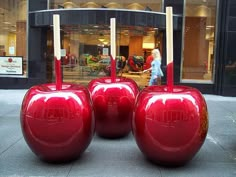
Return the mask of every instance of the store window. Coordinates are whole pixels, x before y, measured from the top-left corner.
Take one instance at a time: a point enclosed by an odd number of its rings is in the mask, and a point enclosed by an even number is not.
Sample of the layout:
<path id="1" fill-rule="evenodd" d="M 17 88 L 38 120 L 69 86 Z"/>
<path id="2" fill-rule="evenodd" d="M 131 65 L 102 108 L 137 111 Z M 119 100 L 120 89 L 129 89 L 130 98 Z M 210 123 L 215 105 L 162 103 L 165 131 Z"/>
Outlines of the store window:
<path id="1" fill-rule="evenodd" d="M 66 82 L 78 83 L 86 85 L 91 80 L 95 78 L 110 76 L 110 30 L 109 25 L 73 25 L 67 26 L 62 26 L 61 34 L 62 46 L 62 56 L 63 80 Z M 141 87 L 145 87 L 148 83 L 149 79 L 142 72 L 143 69 L 147 69 L 146 62 L 147 57 L 151 54 L 151 50 L 156 47 L 161 48 L 163 34 L 155 28 L 149 27 L 141 27 L 117 26 L 116 33 L 116 47 L 117 45 L 115 60 L 116 58 L 116 68 L 117 76 L 122 76 L 133 79 Z M 48 37 L 47 45 L 48 55 L 53 56 L 53 49 L 52 42 L 53 44 L 52 29 L 48 31 Z M 52 63 L 53 57 L 48 61 L 50 69 L 50 63 Z"/>
<path id="2" fill-rule="evenodd" d="M 91 79 L 110 75 L 110 30 L 109 25 L 100 23 L 97 25 L 93 24 L 87 25 L 62 25 L 62 56 L 63 78 L 65 82 L 81 83 L 86 85 Z M 117 24 L 116 44 L 117 48 L 116 52 L 117 56 L 115 56 L 117 67 L 116 66 L 117 75 L 134 79 L 140 87 L 144 87 L 148 85 L 149 77 L 148 73 L 143 75 L 142 70 L 148 67 L 146 60 L 151 54 L 152 49 L 159 48 L 162 52 L 162 43 L 163 33 L 158 29 L 152 26 L 121 26 Z M 158 0 L 146 1 L 142 0 L 137 2 L 132 1 L 108 0 L 83 1 L 79 0 L 70 0 L 66 1 L 62 0 L 49 0 L 49 8 L 54 9 L 93 8 L 91 9 L 98 8 L 107 10 L 112 9 L 112 10 L 117 9 L 132 11 L 146 11 L 163 12 L 163 0 Z M 48 55 L 52 55 L 53 48 L 49 46 L 52 46 L 52 28 L 48 32 L 47 50 L 50 50 Z M 50 59 L 48 63 L 48 69 L 51 66 L 52 60 Z M 99 12 L 96 17 L 97 19 L 105 17 L 103 16 L 99 16 Z M 140 19 L 136 20 L 142 20 L 142 17 L 146 18 L 146 16 L 139 15 Z M 53 75 L 54 71 L 48 74 Z"/>
<path id="3" fill-rule="evenodd" d="M 27 45 L 26 34 L 27 0 L 1 0 L 0 7 L 0 77 L 27 77 Z"/>
<path id="4" fill-rule="evenodd" d="M 181 82 L 206 83 L 214 83 L 215 61 L 215 42 L 216 20 L 217 0 L 200 0 L 198 1 L 186 0 L 185 8 L 184 12 L 183 43 L 183 51 L 181 73 Z"/>
<path id="5" fill-rule="evenodd" d="M 131 1 L 110 0 L 96 0 L 92 1 L 84 0 L 51 0 L 50 4 L 50 8 L 54 9 L 63 8 L 67 9 L 72 8 L 103 8 L 122 9 L 139 10 L 152 11 L 161 12 L 162 10 L 162 1 L 164 0 L 151 0 L 147 1 L 143 0 L 137 2 Z"/>

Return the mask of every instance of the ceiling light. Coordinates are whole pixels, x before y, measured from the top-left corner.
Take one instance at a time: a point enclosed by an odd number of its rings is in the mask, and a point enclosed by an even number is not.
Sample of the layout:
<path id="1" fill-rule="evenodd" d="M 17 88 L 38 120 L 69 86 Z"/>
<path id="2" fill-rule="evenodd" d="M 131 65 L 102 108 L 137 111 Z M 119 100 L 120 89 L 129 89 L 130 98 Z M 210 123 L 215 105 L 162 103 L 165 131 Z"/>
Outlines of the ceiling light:
<path id="1" fill-rule="evenodd" d="M 210 28 L 214 28 L 214 26 L 212 25 L 208 25 L 205 27 Z"/>
<path id="2" fill-rule="evenodd" d="M 100 32 L 98 40 L 101 42 L 103 42 L 105 39 L 103 34 L 101 33 Z"/>
<path id="3" fill-rule="evenodd" d="M 6 21 L 2 23 L 9 25 L 7 24 L 12 24 L 10 22 Z"/>
<path id="4" fill-rule="evenodd" d="M 99 41 L 102 42 L 106 39 L 103 38 L 98 38 Z"/>

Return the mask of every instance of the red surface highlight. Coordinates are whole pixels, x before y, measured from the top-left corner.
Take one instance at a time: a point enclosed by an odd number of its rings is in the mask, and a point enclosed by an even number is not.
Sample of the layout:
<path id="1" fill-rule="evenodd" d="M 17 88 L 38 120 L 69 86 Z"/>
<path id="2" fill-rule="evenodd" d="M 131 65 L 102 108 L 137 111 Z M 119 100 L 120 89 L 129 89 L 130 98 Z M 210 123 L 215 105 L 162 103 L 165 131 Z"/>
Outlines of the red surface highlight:
<path id="1" fill-rule="evenodd" d="M 55 57 L 54 56 L 55 70 L 55 76 L 56 86 L 56 90 L 61 90 L 62 88 L 62 80 L 61 65 L 61 60 L 59 60 Z"/>

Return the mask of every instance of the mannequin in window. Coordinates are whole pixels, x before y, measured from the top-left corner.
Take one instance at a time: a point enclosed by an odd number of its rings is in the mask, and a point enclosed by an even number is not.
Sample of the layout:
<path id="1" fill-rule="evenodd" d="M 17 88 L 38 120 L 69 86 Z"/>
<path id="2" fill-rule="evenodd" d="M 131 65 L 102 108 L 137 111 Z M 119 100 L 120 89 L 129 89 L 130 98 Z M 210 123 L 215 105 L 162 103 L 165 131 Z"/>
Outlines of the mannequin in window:
<path id="1" fill-rule="evenodd" d="M 163 77 L 163 73 L 161 69 L 161 57 L 159 49 L 153 49 L 152 51 L 153 61 L 151 63 L 151 67 L 143 71 L 144 72 L 151 71 L 151 77 L 149 82 L 149 86 L 154 85 L 161 85 L 161 77 Z"/>

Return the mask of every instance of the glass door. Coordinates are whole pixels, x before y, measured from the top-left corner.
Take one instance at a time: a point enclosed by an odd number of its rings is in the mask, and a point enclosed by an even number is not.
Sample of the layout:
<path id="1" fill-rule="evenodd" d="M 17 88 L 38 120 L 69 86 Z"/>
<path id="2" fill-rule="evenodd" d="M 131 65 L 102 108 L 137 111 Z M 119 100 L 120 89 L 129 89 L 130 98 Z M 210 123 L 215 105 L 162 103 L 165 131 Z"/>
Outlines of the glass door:
<path id="1" fill-rule="evenodd" d="M 185 3 L 184 17 L 183 38 L 183 51 L 181 71 L 181 83 L 207 83 L 211 84 L 214 83 L 215 65 L 215 44 L 216 18 L 217 0 L 210 0 L 198 1 L 186 0 Z"/>

